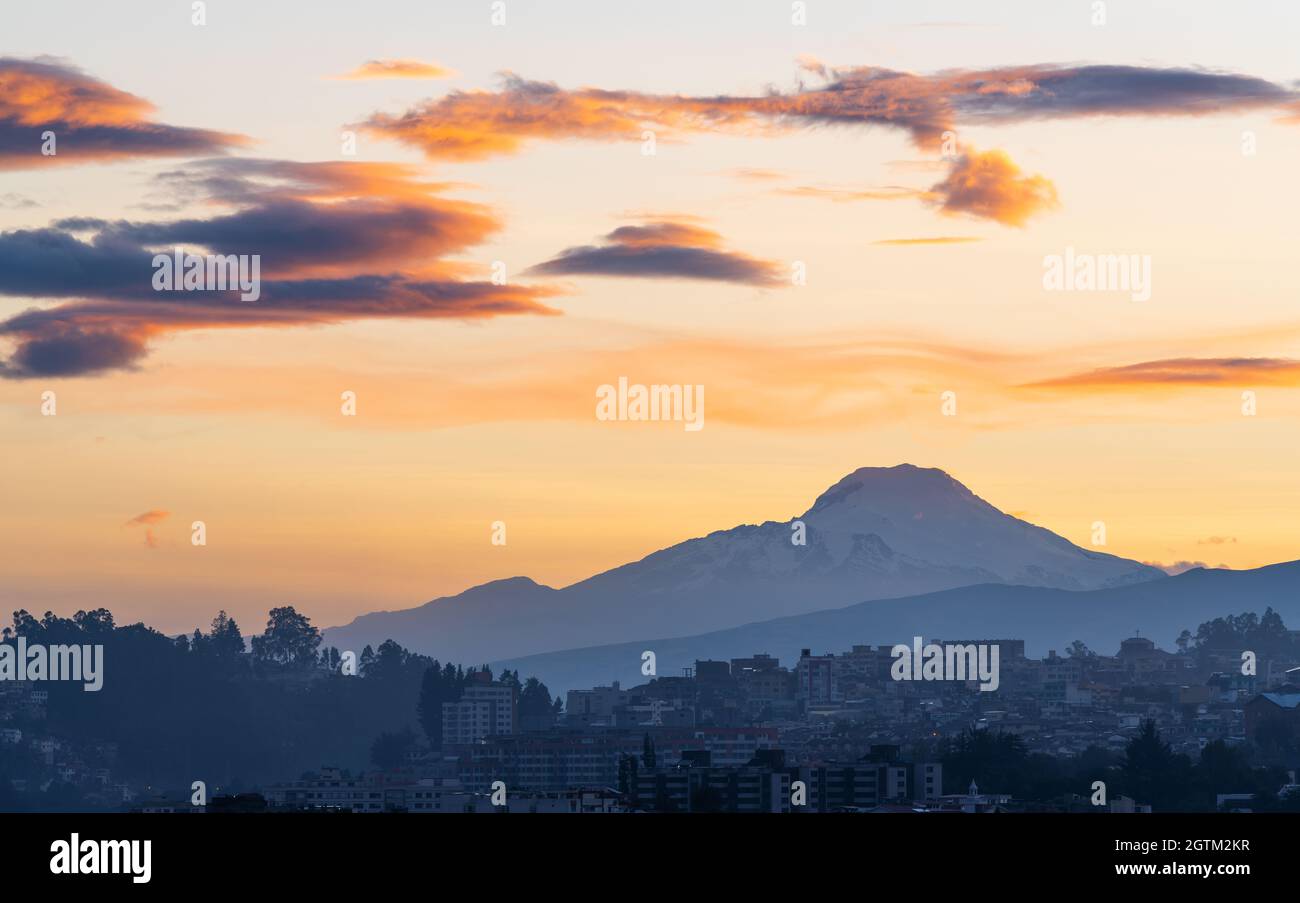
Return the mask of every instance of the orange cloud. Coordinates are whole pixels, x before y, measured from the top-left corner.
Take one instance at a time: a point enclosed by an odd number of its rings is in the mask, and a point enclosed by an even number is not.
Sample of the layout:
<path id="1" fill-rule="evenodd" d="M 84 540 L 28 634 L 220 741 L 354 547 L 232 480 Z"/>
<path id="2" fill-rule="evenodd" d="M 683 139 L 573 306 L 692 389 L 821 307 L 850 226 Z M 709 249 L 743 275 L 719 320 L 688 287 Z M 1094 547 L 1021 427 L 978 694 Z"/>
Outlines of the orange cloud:
<path id="1" fill-rule="evenodd" d="M 831 68 L 813 58 L 801 59 L 800 69 L 824 78 L 825 84 L 757 95 L 682 96 L 587 88 L 572 90 L 507 73 L 501 91 L 459 91 L 420 104 L 397 116 L 377 112 L 360 125 L 369 132 L 419 149 L 430 159 L 464 161 L 517 152 L 528 142 L 539 140 L 641 140 L 646 128 L 666 137 L 693 132 L 772 135 L 810 127 L 884 126 L 906 131 L 918 149 L 937 152 L 959 126 L 1004 124 L 1047 119 L 1110 116 L 1203 115 L 1272 108 L 1293 115 L 1300 100 L 1295 89 L 1254 77 L 1201 70 L 1131 66 L 1022 66 L 985 70 L 960 70 L 921 75 L 875 67 Z M 967 148 L 944 180 L 925 192 L 899 191 L 935 202 L 943 213 L 972 215 L 1015 226 L 1058 203 L 1054 186 L 1044 176 L 1026 176 L 1000 150 L 980 153 Z M 835 200 L 892 199 L 893 194 L 819 192 Z"/>
<path id="2" fill-rule="evenodd" d="M 166 385 L 145 374 L 123 374 L 116 384 L 127 388 L 98 396 L 109 411 L 183 412 L 187 414 L 271 412 L 290 417 L 335 415 L 335 406 L 304 406 L 303 399 L 321 395 L 322 386 L 351 386 L 366 398 L 366 424 L 375 429 L 419 429 L 503 422 L 593 422 L 596 387 L 629 373 L 644 383 L 689 383 L 706 385 L 709 422 L 772 430 L 839 430 L 873 422 L 927 421 L 935 416 L 944 386 L 959 385 L 970 389 L 972 401 L 963 411 L 963 424 L 978 428 L 985 417 L 974 397 L 1004 399 L 991 371 L 1012 358 L 989 351 L 868 335 L 782 342 L 664 336 L 651 332 L 630 332 L 621 338 L 608 335 L 579 352 L 543 340 L 526 349 L 505 351 L 497 364 L 466 367 L 460 359 L 431 359 L 427 367 L 372 370 L 342 359 L 311 368 L 265 365 L 250 367 L 189 367 Z"/>
<path id="3" fill-rule="evenodd" d="M 515 152 L 529 139 L 640 140 L 641 129 L 775 133 L 808 126 L 887 126 L 906 130 L 919 148 L 938 149 L 944 133 L 962 124 L 996 124 L 1040 119 L 1097 116 L 1201 115 L 1267 108 L 1293 111 L 1300 99 L 1291 88 L 1249 76 L 1200 70 L 1126 66 L 1068 66 L 1034 65 L 985 70 L 959 70 L 920 75 L 874 67 L 829 68 L 817 60 L 803 59 L 800 68 L 825 77 L 826 84 L 758 95 L 682 96 L 587 88 L 572 90 L 506 73 L 502 91 L 457 92 L 423 103 L 398 116 L 376 114 L 363 124 L 372 132 L 419 148 L 431 158 L 464 160 Z"/>
<path id="4" fill-rule="evenodd" d="M 745 181 L 774 181 L 782 179 L 786 177 L 784 173 L 774 170 L 758 168 L 739 168 L 731 171 L 730 175 L 735 178 Z"/>
<path id="5" fill-rule="evenodd" d="M 1055 186 L 1041 175 L 1025 176 L 1003 151 L 996 150 L 981 153 L 969 148 L 957 159 L 947 177 L 930 189 L 930 197 L 944 214 L 964 214 L 992 220 L 1009 226 L 1023 226 L 1029 218 L 1060 205 Z"/>
<path id="6" fill-rule="evenodd" d="M 455 76 L 455 71 L 433 64 L 411 59 L 375 59 L 368 61 L 347 73 L 334 78 L 342 80 L 411 79 L 441 79 Z"/>
<path id="7" fill-rule="evenodd" d="M 1124 366 L 1104 368 L 1026 384 L 1025 388 L 1059 389 L 1070 390 L 1152 388 L 1178 388 L 1191 386 L 1222 385 L 1244 386 L 1257 385 L 1300 386 L 1300 361 L 1276 358 L 1178 358 L 1144 362 Z"/>
<path id="8" fill-rule="evenodd" d="M 152 529 L 152 525 L 156 524 L 167 518 L 170 513 L 164 510 L 152 509 L 141 514 L 127 521 L 125 526 L 145 525 L 144 542 L 149 549 L 157 548 L 158 540 Z"/>
<path id="9" fill-rule="evenodd" d="M 158 523 L 170 516 L 170 512 L 158 509 L 152 509 L 132 518 L 126 522 L 126 526 L 143 525 L 150 525 Z"/>
<path id="10" fill-rule="evenodd" d="M 128 158 L 211 154 L 249 143 L 244 136 L 206 130 L 179 127 L 151 121 L 152 104 L 59 62 L 0 57 L 0 171 Z M 53 132 L 53 154 L 43 154 L 44 132 Z"/>
<path id="11" fill-rule="evenodd" d="M 610 92 L 593 89 L 566 91 L 551 84 L 527 81 L 507 73 L 503 91 L 458 91 L 397 116 L 377 113 L 361 125 L 368 132 L 419 148 L 431 159 L 467 161 L 516 152 L 530 139 L 582 138 L 588 140 L 639 140 L 643 127 L 689 128 L 693 119 L 707 119 L 720 123 L 731 118 L 705 104 L 694 104 L 684 98 L 662 98 L 628 92 Z M 746 118 L 744 111 L 738 111 L 736 118 Z"/>

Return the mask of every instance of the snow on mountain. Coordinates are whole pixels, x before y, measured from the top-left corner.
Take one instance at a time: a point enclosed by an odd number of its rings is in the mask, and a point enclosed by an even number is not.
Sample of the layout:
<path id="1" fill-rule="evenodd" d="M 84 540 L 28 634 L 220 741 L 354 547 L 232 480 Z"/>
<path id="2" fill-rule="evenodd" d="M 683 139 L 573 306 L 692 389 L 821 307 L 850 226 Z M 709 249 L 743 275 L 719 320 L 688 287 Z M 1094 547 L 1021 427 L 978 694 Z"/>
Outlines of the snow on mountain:
<path id="1" fill-rule="evenodd" d="M 326 633 L 326 643 L 350 650 L 392 638 L 415 651 L 466 663 L 656 636 L 683 636 L 876 599 L 901 597 L 988 582 L 1073 590 L 1092 590 L 1163 578 L 1162 571 L 1130 560 L 1080 548 L 1052 532 L 1004 514 L 941 470 L 903 466 L 858 469 L 827 489 L 802 516 L 788 521 L 741 526 L 687 541 L 559 590 L 522 578 L 497 581 L 405 611 L 371 613 Z M 797 522 L 803 522 L 804 544 L 795 544 Z"/>

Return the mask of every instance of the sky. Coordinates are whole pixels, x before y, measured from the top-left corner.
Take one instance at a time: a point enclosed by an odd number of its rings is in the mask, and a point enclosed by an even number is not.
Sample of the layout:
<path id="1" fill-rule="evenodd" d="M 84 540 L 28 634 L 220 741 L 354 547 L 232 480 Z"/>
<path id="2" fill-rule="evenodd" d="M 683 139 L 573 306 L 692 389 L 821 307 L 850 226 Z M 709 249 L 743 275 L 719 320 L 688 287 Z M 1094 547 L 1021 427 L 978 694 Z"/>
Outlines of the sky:
<path id="1" fill-rule="evenodd" d="M 757 2 L 621 4 L 572 2 L 270 3 L 210 0 L 198 15 L 189 2 L 47 2 L 0 10 L 0 604 L 62 614 L 101 606 L 169 632 L 190 631 L 224 608 L 250 629 L 275 605 L 292 604 L 325 627 L 519 574 L 560 587 L 698 534 L 801 514 L 821 491 L 855 468 L 909 463 L 942 468 L 994 505 L 1088 547 L 1104 522 L 1107 552 L 1143 561 L 1247 568 L 1295 558 L 1300 317 L 1295 316 L 1300 86 L 1294 51 L 1300 8 L 1288 4 L 1136 3 L 805 3 Z M 259 257 L 262 296 L 154 290 L 152 257 L 174 250 Z M 598 419 L 597 390 L 623 377 L 633 384 L 704 386 L 704 426 Z M 1150 275 L 1144 291 L 1048 285 L 1053 265 L 1119 254 Z"/>

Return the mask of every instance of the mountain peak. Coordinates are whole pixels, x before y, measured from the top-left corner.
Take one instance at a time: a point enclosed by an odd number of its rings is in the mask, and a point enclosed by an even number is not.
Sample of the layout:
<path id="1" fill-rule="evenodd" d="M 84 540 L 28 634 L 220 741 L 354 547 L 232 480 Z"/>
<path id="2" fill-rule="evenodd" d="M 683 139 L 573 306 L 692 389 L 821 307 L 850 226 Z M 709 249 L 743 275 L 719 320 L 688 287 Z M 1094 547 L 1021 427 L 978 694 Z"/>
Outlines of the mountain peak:
<path id="1" fill-rule="evenodd" d="M 950 504 L 967 504 L 971 501 L 980 501 L 968 488 L 941 469 L 919 467 L 908 462 L 889 467 L 861 467 L 848 474 L 820 495 L 806 514 L 812 515 L 844 503 L 851 503 L 854 507 L 863 506 L 893 508 L 901 505 L 905 507 L 932 505 L 943 502 Z"/>

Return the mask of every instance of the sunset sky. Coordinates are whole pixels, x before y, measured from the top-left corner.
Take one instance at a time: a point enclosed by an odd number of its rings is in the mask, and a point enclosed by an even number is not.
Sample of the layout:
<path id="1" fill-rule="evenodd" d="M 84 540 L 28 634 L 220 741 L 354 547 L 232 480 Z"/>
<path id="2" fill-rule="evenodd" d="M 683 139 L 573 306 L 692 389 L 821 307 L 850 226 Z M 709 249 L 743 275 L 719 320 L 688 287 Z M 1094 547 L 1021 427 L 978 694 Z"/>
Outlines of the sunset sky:
<path id="1" fill-rule="evenodd" d="M 323 627 L 519 574 L 559 587 L 688 538 L 743 523 L 790 519 L 851 469 L 907 462 L 944 469 L 995 506 L 1088 546 L 1094 521 L 1106 522 L 1108 552 L 1148 562 L 1247 568 L 1299 557 L 1300 321 L 1295 263 L 1300 155 L 1300 5 L 1110 2 L 1099 26 L 1091 2 L 958 3 L 807 3 L 807 25 L 792 25 L 789 2 L 623 4 L 506 0 L 503 25 L 483 2 L 278 3 L 209 0 L 204 25 L 192 25 L 189 2 L 48 2 L 5 5 L 0 25 L 0 604 L 38 612 L 100 607 L 170 632 L 206 624 L 219 607 L 258 630 L 270 606 L 292 603 Z M 153 292 L 150 257 L 180 245 L 194 252 L 260 254 L 263 298 Z M 596 388 L 624 375 L 630 382 L 705 386 L 705 427 L 596 420 Z M 1068 253 L 1149 256 L 1152 293 L 1044 290 L 1044 257 Z M 341 414 L 341 392 L 356 392 L 357 416 Z M 191 545 L 190 523 L 202 520 L 208 545 Z M 491 544 L 492 522 L 506 522 L 507 545 Z M 957 415 L 942 414 L 942 393 L 956 392 Z M 58 414 L 42 416 L 42 393 L 53 391 Z M 40 153 L 45 130 L 58 137 L 55 156 Z"/>

